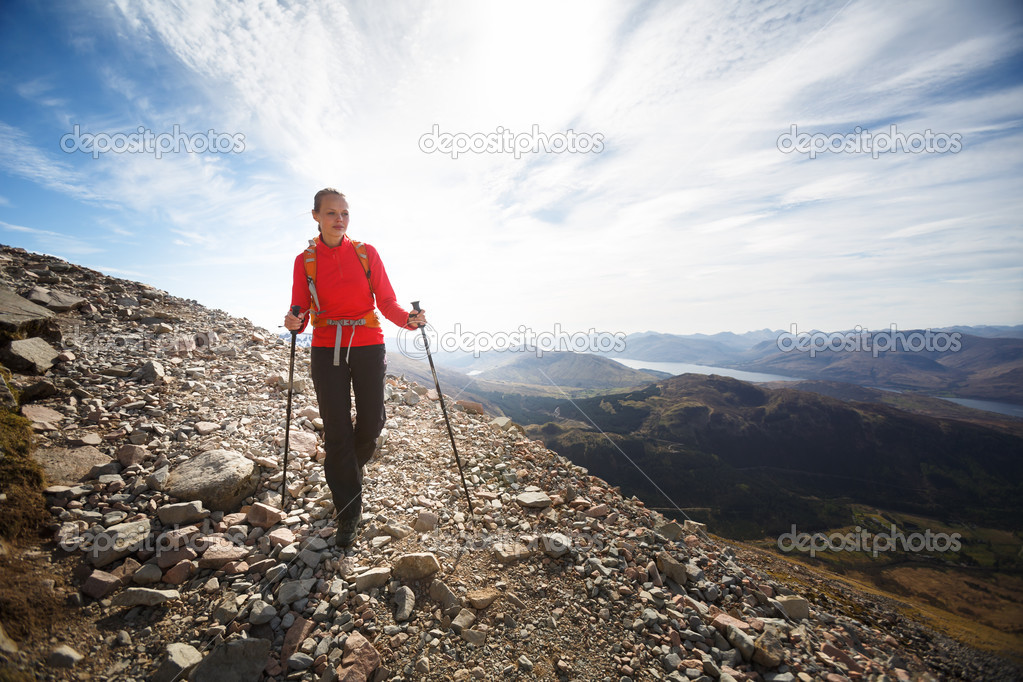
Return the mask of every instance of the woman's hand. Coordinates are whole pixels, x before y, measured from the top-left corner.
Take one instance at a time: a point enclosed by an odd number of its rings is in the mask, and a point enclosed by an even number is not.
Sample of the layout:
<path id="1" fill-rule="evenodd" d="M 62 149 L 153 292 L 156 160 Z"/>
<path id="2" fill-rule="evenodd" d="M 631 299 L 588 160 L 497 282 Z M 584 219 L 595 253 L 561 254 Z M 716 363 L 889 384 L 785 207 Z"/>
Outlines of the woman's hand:
<path id="1" fill-rule="evenodd" d="M 421 309 L 418 311 L 414 311 L 409 314 L 407 325 L 416 328 L 423 327 L 428 325 L 425 314 L 425 310 Z"/>
<path id="2" fill-rule="evenodd" d="M 303 324 L 302 318 L 297 317 L 290 312 L 284 317 L 284 327 L 290 331 L 297 331 L 302 328 Z"/>

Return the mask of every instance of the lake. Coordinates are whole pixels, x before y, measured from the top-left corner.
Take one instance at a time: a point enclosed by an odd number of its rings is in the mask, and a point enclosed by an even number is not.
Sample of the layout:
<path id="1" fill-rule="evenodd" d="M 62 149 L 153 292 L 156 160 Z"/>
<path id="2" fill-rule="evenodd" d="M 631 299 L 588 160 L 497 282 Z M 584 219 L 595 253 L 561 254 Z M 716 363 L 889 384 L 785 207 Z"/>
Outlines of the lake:
<path id="1" fill-rule="evenodd" d="M 656 362 L 644 360 L 636 360 L 616 357 L 612 359 L 634 369 L 649 369 L 668 373 L 675 375 L 690 373 L 707 375 L 714 374 L 726 376 L 753 383 L 762 383 L 776 381 L 799 381 L 799 378 L 770 374 L 745 371 L 727 368 L 676 362 Z"/>
<path id="2" fill-rule="evenodd" d="M 1023 417 L 1023 406 L 1012 404 L 999 402 L 969 399 L 951 398 L 938 396 L 943 399 L 965 407 L 992 412 L 1015 417 Z"/>

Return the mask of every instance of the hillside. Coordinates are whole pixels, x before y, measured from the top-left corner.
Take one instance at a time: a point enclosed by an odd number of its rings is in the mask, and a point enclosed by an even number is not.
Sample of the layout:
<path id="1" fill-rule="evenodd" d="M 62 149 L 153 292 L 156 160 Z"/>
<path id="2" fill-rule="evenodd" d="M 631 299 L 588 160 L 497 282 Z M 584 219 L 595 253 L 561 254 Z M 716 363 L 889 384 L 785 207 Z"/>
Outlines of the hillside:
<path id="1" fill-rule="evenodd" d="M 522 399 L 509 415 L 524 423 L 551 424 L 530 432 L 541 434 L 548 446 L 633 492 L 640 491 L 667 506 L 665 495 L 687 507 L 708 508 L 714 521 L 734 537 L 756 538 L 784 532 L 792 521 L 813 529 L 827 528 L 848 500 L 938 518 L 961 519 L 996 527 L 1013 527 L 1023 521 L 1023 459 L 1023 437 L 959 421 L 933 419 L 877 404 L 847 403 L 821 395 L 789 389 L 772 390 L 726 377 L 682 374 L 642 390 L 566 402 Z M 556 408 L 562 418 L 592 423 L 611 439 L 594 430 L 564 429 L 550 416 Z M 640 473 L 629 458 L 652 479 Z"/>
<path id="2" fill-rule="evenodd" d="M 972 423 L 1023 436 L 1023 419 L 963 406 L 947 400 L 928 396 L 917 393 L 875 389 L 842 382 L 809 380 L 793 382 L 769 382 L 758 384 L 764 388 L 789 388 L 824 395 L 848 402 L 857 402 L 880 403 L 905 411 L 943 419 L 952 419 Z"/>
<path id="3" fill-rule="evenodd" d="M 346 552 L 333 545 L 334 509 L 323 483 L 317 409 L 307 381 L 307 355 L 299 354 L 287 484 L 292 501 L 282 510 L 287 348 L 277 337 L 244 321 L 137 283 L 119 280 L 51 258 L 4 247 L 0 260 L 6 307 L 0 313 L 5 345 L 3 457 L 0 461 L 0 529 L 5 539 L 0 565 L 0 675 L 3 679 L 378 680 L 748 680 L 925 679 L 1012 680 L 1020 671 L 1007 661 L 961 645 L 904 615 L 901 606 L 821 580 L 766 569 L 757 554 L 708 533 L 697 524 L 678 525 L 534 440 L 492 426 L 487 418 L 455 410 L 450 415 L 476 507 L 472 515 L 466 506 L 442 416 L 424 386 L 388 377 L 386 437 L 368 471 L 361 539 Z"/>

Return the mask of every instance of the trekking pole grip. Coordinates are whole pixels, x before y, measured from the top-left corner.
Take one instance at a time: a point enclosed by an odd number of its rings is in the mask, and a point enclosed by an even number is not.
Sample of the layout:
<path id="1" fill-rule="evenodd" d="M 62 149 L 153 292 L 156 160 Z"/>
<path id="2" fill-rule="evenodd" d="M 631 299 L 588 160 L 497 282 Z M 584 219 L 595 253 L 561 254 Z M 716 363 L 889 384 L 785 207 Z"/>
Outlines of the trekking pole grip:
<path id="1" fill-rule="evenodd" d="M 293 305 L 290 310 L 292 315 L 296 317 L 300 317 L 301 307 L 298 305 Z M 298 332 L 295 330 L 291 332 L 293 337 L 296 336 Z"/>

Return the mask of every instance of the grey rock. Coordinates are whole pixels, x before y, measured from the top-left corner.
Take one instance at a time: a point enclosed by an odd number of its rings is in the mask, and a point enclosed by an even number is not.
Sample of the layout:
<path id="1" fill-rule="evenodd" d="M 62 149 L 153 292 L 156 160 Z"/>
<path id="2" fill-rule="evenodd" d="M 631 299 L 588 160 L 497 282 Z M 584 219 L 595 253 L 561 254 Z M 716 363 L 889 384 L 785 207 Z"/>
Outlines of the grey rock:
<path id="1" fill-rule="evenodd" d="M 32 337 L 27 339 L 12 341 L 9 346 L 0 351 L 0 357 L 9 368 L 18 371 L 31 372 L 37 374 L 43 374 L 55 365 L 59 352 L 42 339 L 37 337 Z"/>
<path id="2" fill-rule="evenodd" d="M 395 577 L 402 580 L 418 580 L 434 574 L 442 570 L 439 562 L 434 554 L 426 552 L 402 555 L 395 560 L 392 571 Z"/>
<path id="3" fill-rule="evenodd" d="M 266 666 L 272 643 L 267 639 L 245 638 L 226 642 L 218 646 L 195 667 L 189 677 L 189 682 L 251 682 L 260 679 L 263 670 Z"/>
<path id="4" fill-rule="evenodd" d="M 554 558 L 559 558 L 567 553 L 570 549 L 572 545 L 572 539 L 561 533 L 554 532 L 543 535 L 540 540 L 541 549 L 545 554 Z"/>
<path id="5" fill-rule="evenodd" d="M 150 489 L 158 491 L 163 491 L 169 478 L 170 472 L 169 467 L 164 466 L 155 471 L 146 478 L 146 484 Z"/>
<path id="6" fill-rule="evenodd" d="M 391 578 L 391 569 L 388 567 L 379 567 L 370 569 L 356 577 L 356 589 L 360 592 L 365 592 L 376 587 L 382 587 Z"/>
<path id="7" fill-rule="evenodd" d="M 176 590 L 160 590 L 148 588 L 136 587 L 129 587 L 113 597 L 111 601 L 111 605 L 120 607 L 143 606 L 155 606 L 171 600 L 180 598 L 180 593 Z"/>
<path id="8" fill-rule="evenodd" d="M 161 522 L 165 525 L 177 525 L 188 524 L 199 521 L 209 516 L 210 512 L 204 508 L 201 501 L 194 501 L 165 505 L 158 508 L 157 514 Z"/>
<path id="9" fill-rule="evenodd" d="M 152 678 L 152 682 L 170 682 L 187 679 L 188 672 L 194 668 L 202 659 L 201 653 L 194 646 L 184 643 L 172 643 L 167 646 L 165 658 Z"/>
<path id="10" fill-rule="evenodd" d="M 109 456 L 92 446 L 85 446 L 77 448 L 40 448 L 35 450 L 31 456 L 44 468 L 49 483 L 73 485 L 87 478 L 92 468 L 98 465 L 102 466 L 112 461 Z"/>
<path id="11" fill-rule="evenodd" d="M 550 497 L 545 493 L 541 491 L 535 491 L 531 492 L 525 492 L 518 495 L 514 500 L 520 505 L 529 508 L 545 508 L 551 505 L 552 501 Z"/>
<path id="12" fill-rule="evenodd" d="M 54 316 L 53 312 L 20 296 L 6 286 L 0 285 L 0 336 L 26 335 L 24 336 L 52 334 L 55 330 L 59 338 L 59 334 L 53 321 Z"/>
<path id="13" fill-rule="evenodd" d="M 217 449 L 202 453 L 172 470 L 166 483 L 165 490 L 168 494 L 179 499 L 202 501 L 208 509 L 227 512 L 237 509 L 245 498 L 254 494 L 259 481 L 259 470 L 256 464 L 239 453 L 228 450 Z"/>
<path id="14" fill-rule="evenodd" d="M 469 629 L 475 622 L 476 616 L 472 609 L 462 608 L 454 619 L 451 624 L 452 629 L 457 633 L 461 633 L 463 629 Z"/>
<path id="15" fill-rule="evenodd" d="M 161 385 L 166 382 L 166 373 L 163 365 L 159 362 L 154 360 L 150 360 L 140 367 L 134 372 L 135 377 L 143 381 L 157 385 Z"/>
<path id="16" fill-rule="evenodd" d="M 744 660 L 748 661 L 752 659 L 754 652 L 754 643 L 752 638 L 747 634 L 733 625 L 728 625 L 726 632 L 727 640 L 738 650 Z"/>
<path id="17" fill-rule="evenodd" d="M 85 657 L 67 645 L 62 645 L 51 651 L 47 658 L 47 664 L 53 667 L 72 668 Z"/>
<path id="18" fill-rule="evenodd" d="M 86 553 L 86 557 L 95 567 L 102 567 L 135 552 L 143 546 L 151 531 L 151 523 L 148 519 L 115 525 L 108 528 L 102 533 L 96 535 L 90 548 Z"/>
<path id="19" fill-rule="evenodd" d="M 415 595 L 411 588 L 407 586 L 403 586 L 397 590 L 395 596 L 396 610 L 394 618 L 396 622 L 402 622 L 406 621 L 410 618 L 415 605 Z"/>
<path id="20" fill-rule="evenodd" d="M 298 652 L 289 657 L 287 661 L 288 670 L 305 670 L 309 668 L 313 665 L 314 659 L 306 653 Z"/>
<path id="21" fill-rule="evenodd" d="M 445 583 L 440 580 L 435 579 L 431 584 L 429 594 L 431 599 L 439 603 L 444 612 L 459 604 L 459 599 L 450 589 Z"/>
<path id="22" fill-rule="evenodd" d="M 317 582 L 315 578 L 309 578 L 302 580 L 295 580 L 287 581 L 282 583 L 277 595 L 277 601 L 283 604 L 290 604 L 303 598 L 309 595 L 310 592 Z"/>
<path id="23" fill-rule="evenodd" d="M 158 565 L 147 563 L 137 570 L 132 577 L 134 583 L 140 585 L 148 585 L 158 583 L 162 578 L 162 571 Z"/>
<path id="24" fill-rule="evenodd" d="M 267 603 L 261 599 L 257 599 L 253 603 L 249 612 L 248 621 L 254 625 L 261 625 L 269 622 L 276 616 L 276 610 L 272 605 Z"/>
<path id="25" fill-rule="evenodd" d="M 37 286 L 28 292 L 25 297 L 32 302 L 45 307 L 56 312 L 64 312 L 81 307 L 86 301 L 86 299 L 63 292 L 57 291 L 53 291 Z"/>

